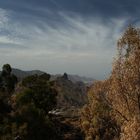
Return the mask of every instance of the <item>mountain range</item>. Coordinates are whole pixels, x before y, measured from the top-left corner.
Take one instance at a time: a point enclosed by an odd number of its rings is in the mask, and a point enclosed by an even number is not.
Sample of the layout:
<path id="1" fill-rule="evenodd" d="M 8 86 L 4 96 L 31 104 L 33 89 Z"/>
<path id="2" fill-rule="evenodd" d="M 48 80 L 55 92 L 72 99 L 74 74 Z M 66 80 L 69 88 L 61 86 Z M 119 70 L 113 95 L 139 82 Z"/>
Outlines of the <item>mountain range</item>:
<path id="1" fill-rule="evenodd" d="M 19 69 L 13 68 L 12 69 L 12 73 L 18 77 L 18 79 L 22 79 L 28 76 L 33 75 L 35 74 L 40 75 L 46 72 L 38 70 L 24 71 Z M 89 85 L 93 83 L 94 80 L 95 82 L 95 79 L 93 78 L 83 77 L 85 76 L 74 75 L 68 74 L 68 79 L 72 81 L 73 83 L 78 82 L 82 82 L 88 85 L 89 83 Z M 61 74 L 57 74 L 55 75 L 51 75 L 51 79 L 53 80 L 58 79 L 56 78 L 63 76 Z"/>

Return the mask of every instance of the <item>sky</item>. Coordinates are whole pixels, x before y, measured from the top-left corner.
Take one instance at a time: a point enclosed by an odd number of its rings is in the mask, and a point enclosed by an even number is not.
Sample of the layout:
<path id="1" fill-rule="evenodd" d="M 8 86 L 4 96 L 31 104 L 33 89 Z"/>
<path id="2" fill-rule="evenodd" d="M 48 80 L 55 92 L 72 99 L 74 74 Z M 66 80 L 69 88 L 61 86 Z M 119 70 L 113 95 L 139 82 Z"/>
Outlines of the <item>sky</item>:
<path id="1" fill-rule="evenodd" d="M 65 72 L 69 74 L 77 74 L 83 76 L 92 77 L 96 79 L 104 79 L 110 75 L 112 67 L 112 63 L 116 54 L 116 49 L 117 41 L 121 36 L 121 35 L 130 24 L 134 25 L 139 27 L 140 19 L 140 0 L 0 0 L 0 68 L 4 63 L 9 63 L 12 67 L 17 68 L 24 70 L 30 70 L 37 69 L 53 74 L 61 74 Z"/>

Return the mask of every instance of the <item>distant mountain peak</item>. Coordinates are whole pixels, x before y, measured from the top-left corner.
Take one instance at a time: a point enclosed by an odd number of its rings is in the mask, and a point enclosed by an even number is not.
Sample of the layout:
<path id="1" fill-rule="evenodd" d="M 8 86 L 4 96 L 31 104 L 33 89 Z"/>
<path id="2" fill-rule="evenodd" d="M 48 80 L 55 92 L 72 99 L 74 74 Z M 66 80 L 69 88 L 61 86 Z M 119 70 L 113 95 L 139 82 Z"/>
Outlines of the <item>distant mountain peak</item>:
<path id="1" fill-rule="evenodd" d="M 62 78 L 67 79 L 73 82 L 74 83 L 78 82 L 82 82 L 88 84 L 92 84 L 95 80 L 95 79 L 82 76 L 76 75 L 67 74 L 66 71 L 63 75 L 59 74 L 53 75 L 51 75 L 51 79 L 54 80 L 59 77 L 64 77 Z M 39 75 L 44 74 L 45 72 L 38 70 L 34 70 L 26 71 L 15 68 L 12 68 L 12 73 L 18 77 L 18 79 L 22 79 L 28 76 L 36 74 Z"/>
<path id="2" fill-rule="evenodd" d="M 12 73 L 18 77 L 20 79 L 22 79 L 28 76 L 36 74 L 39 75 L 46 73 L 45 72 L 38 70 L 24 71 L 16 68 L 12 68 Z"/>

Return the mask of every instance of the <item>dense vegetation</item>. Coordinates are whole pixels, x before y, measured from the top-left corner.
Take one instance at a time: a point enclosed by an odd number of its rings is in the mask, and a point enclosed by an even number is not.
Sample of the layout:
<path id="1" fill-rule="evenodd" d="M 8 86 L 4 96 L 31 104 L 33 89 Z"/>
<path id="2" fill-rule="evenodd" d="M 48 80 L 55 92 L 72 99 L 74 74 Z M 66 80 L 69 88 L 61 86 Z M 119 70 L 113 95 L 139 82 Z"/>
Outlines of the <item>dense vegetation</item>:
<path id="1" fill-rule="evenodd" d="M 12 69 L 9 64 L 5 64 L 2 69 L 2 71 L 0 74 L 0 140 L 55 140 L 78 139 L 82 140 L 82 135 L 80 130 L 79 115 L 79 107 L 83 106 L 86 101 L 86 87 L 82 82 L 78 82 L 74 83 L 68 79 L 68 75 L 66 73 L 62 76 L 55 79 L 51 80 L 51 75 L 44 73 L 31 75 L 26 77 L 22 79 L 17 78 L 16 76 L 12 74 Z M 61 113 L 61 116 L 56 114 Z"/>
<path id="2" fill-rule="evenodd" d="M 140 29 L 136 29 L 130 26 L 125 32 L 118 42 L 118 54 L 116 60 L 114 61 L 113 68 L 111 75 L 109 79 L 99 82 L 94 83 L 93 88 L 92 86 L 88 93 L 89 103 L 82 109 L 82 118 L 81 125 L 82 123 L 82 128 L 85 133 L 86 140 L 112 140 L 116 139 L 125 140 L 140 140 Z"/>
<path id="3" fill-rule="evenodd" d="M 24 79 L 23 80 L 22 82 L 18 83 L 17 87 L 14 92 L 14 90 L 17 80 L 16 76 L 12 75 L 11 72 L 11 68 L 9 64 L 7 64 L 3 66 L 3 71 L 1 72 L 0 81 L 0 114 L 0 139 L 3 140 L 13 140 L 17 139 L 26 140 L 43 140 L 48 139 L 52 140 L 59 139 L 59 133 L 58 133 L 54 123 L 49 116 L 48 112 L 54 108 L 56 104 L 56 97 L 57 93 L 52 84 L 49 80 L 51 75 L 45 74 L 39 76 L 37 75 L 30 76 Z"/>

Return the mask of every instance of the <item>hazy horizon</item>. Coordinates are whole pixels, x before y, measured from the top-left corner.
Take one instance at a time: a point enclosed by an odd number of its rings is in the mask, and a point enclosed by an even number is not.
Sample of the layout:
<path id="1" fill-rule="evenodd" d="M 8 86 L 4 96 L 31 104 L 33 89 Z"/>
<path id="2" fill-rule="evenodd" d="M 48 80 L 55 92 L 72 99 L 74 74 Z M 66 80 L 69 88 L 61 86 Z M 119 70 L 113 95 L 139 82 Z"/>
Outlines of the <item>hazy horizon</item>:
<path id="1" fill-rule="evenodd" d="M 13 67 L 23 70 L 32 70 L 36 69 L 50 73 L 55 74 L 62 74 L 66 72 L 70 74 L 77 74 L 81 76 L 91 77 L 97 79 L 103 79 L 107 77 L 111 71 L 111 66 L 116 53 L 116 49 L 117 41 L 123 32 L 129 24 L 135 25 L 139 27 L 140 23 L 139 13 L 140 1 L 136 0 L 130 1 L 132 0 L 113 0 L 115 1 L 109 0 L 105 1 L 101 0 L 58 0 L 35 0 L 14 0 L 14 2 L 10 0 L 0 0 L 0 53 L 1 59 L 0 64 L 1 68 L 3 64 L 8 63 Z"/>

